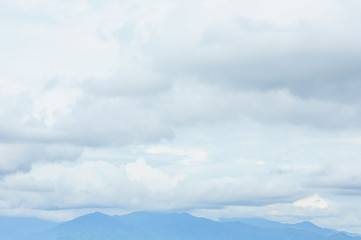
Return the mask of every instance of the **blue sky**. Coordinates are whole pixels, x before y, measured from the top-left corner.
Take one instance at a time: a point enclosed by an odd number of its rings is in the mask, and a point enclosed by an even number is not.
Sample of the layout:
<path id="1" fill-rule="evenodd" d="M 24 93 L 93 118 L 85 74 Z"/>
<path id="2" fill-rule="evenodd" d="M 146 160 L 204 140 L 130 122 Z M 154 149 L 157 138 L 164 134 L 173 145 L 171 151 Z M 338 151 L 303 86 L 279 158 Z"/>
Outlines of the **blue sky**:
<path id="1" fill-rule="evenodd" d="M 215 219 L 227 217 L 262 217 L 285 222 L 309 220 L 319 225 L 361 233 L 360 201 L 361 189 L 361 123 L 360 119 L 361 35 L 359 29 L 361 5 L 360 1 L 322 0 L 193 1 L 161 0 L 152 1 L 40 0 L 0 0 L 0 193 L 0 215 L 33 216 L 60 221 L 98 210 L 111 214 L 119 214 L 138 210 L 161 211 L 186 211 L 195 215 Z"/>

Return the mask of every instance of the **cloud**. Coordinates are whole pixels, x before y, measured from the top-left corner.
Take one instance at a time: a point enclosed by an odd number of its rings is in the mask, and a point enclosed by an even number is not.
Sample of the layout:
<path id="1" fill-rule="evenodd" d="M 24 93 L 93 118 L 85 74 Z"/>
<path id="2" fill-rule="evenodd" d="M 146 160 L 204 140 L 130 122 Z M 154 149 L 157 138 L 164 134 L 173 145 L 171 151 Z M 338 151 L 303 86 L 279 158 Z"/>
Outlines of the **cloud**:
<path id="1" fill-rule="evenodd" d="M 359 167 L 359 162 L 355 160 L 355 156 L 347 156 L 353 158 L 347 161 L 347 163 L 339 161 L 333 161 L 326 164 L 318 171 L 311 176 L 306 183 L 307 187 L 311 185 L 326 189 L 331 192 L 337 195 L 346 196 L 361 196 L 360 174 L 357 170 Z"/>
<path id="2" fill-rule="evenodd" d="M 167 174 L 159 170 L 153 168 L 148 165 L 144 159 L 139 159 L 134 162 L 126 165 L 125 168 L 126 175 L 129 180 L 139 182 L 144 184 L 151 190 L 159 191 L 170 190 L 174 188 L 179 182 L 184 180 L 185 176 L 180 174 L 173 177 L 171 177 Z"/>
<path id="3" fill-rule="evenodd" d="M 4 174 L 10 174 L 19 171 L 29 171 L 31 167 L 34 162 L 51 162 L 70 161 L 74 161 L 80 157 L 83 151 L 83 147 L 71 146 L 73 145 L 53 144 L 21 144 L 0 144 L 0 150 L 1 154 L 0 161 L 0 176 Z"/>
<path id="4" fill-rule="evenodd" d="M 69 89 L 59 87 L 61 88 L 50 89 L 34 99 L 32 112 L 30 116 L 26 116 L 24 120 L 25 123 L 33 118 L 44 123 L 49 126 L 53 125 L 62 118 L 66 115 L 70 113 L 71 106 L 75 104 L 77 100 L 82 93 L 81 89 Z"/>
<path id="5" fill-rule="evenodd" d="M 153 146 L 147 149 L 146 150 L 147 153 L 154 154 L 170 154 L 185 157 L 184 159 L 180 161 L 181 164 L 188 165 L 198 164 L 207 161 L 207 152 L 201 149 L 185 149 L 174 147 L 170 147 L 159 145 L 161 146 Z"/>
<path id="6" fill-rule="evenodd" d="M 338 217 L 351 225 L 353 219 L 359 221 L 343 203 L 356 207 L 360 191 L 357 159 L 360 154 L 360 32 L 354 30 L 358 28 L 360 3 L 354 1 L 342 2 L 338 0 L 298 1 L 233 1 L 164 1 L 58 1 L 19 0 L 0 2 L 0 49 L 2 56 L 0 63 L 0 205 L 2 213 L 27 214 L 49 215 L 56 209 L 68 217 L 87 209 L 112 208 L 124 211 L 143 208 L 148 210 L 203 209 L 209 213 L 231 215 L 253 214 L 291 220 L 312 218 L 330 225 Z"/>
<path id="7" fill-rule="evenodd" d="M 178 8 L 185 8 L 188 12 L 187 17 L 177 15 L 177 13 L 168 16 L 167 22 L 162 31 L 157 33 L 150 41 L 151 46 L 149 55 L 153 56 L 158 68 L 172 76 L 190 76 L 195 77 L 203 81 L 241 89 L 264 90 L 284 88 L 288 89 L 294 94 L 303 98 L 312 98 L 352 102 L 359 97 L 354 89 L 359 85 L 357 78 L 359 73 L 357 65 L 358 61 L 354 53 L 360 51 L 357 43 L 351 40 L 361 37 L 352 30 L 354 20 L 340 17 L 352 6 L 340 7 L 336 0 L 326 6 L 320 3 L 313 5 L 306 12 L 303 3 L 298 3 L 299 8 L 304 10 L 294 10 L 295 5 L 282 8 L 276 8 L 263 1 L 255 5 L 244 2 L 227 1 L 222 7 L 212 8 L 203 8 L 198 4 L 199 11 L 193 11 L 181 3 Z M 349 37 L 343 38 L 335 37 L 335 33 L 341 31 Z M 187 29 L 186 34 L 179 36 L 179 29 Z M 352 46 L 352 50 L 345 50 L 344 45 Z M 183 41 L 175 41 L 178 36 Z M 351 28 L 342 28 L 342 24 Z M 288 4 L 282 1 L 283 6 Z M 244 11 L 249 8 L 250 12 Z M 260 16 L 261 11 L 264 15 Z"/>
<path id="8" fill-rule="evenodd" d="M 319 195 L 315 194 L 311 196 L 297 201 L 293 203 L 294 206 L 299 207 L 306 207 L 321 208 L 321 209 L 329 207 L 327 201 L 320 197 Z"/>
<path id="9" fill-rule="evenodd" d="M 257 217 L 284 222 L 298 222 L 301 220 L 310 220 L 314 222 L 322 221 L 324 219 L 328 217 L 332 217 L 340 211 L 339 206 L 334 202 L 330 202 L 330 204 L 324 199 L 317 194 L 296 201 L 292 203 L 271 203 L 259 206 L 252 206 L 248 207 L 239 205 L 228 206 L 220 209 L 198 209 L 191 212 L 198 216 L 208 217 L 213 219 L 226 218 L 242 218 Z"/>
<path id="10" fill-rule="evenodd" d="M 138 3 L 121 5 L 111 2 L 100 6 L 82 1 L 72 4 L 56 2 L 48 5 L 38 1 L 25 2 L 19 1 L 22 11 L 33 14 L 36 9 L 46 14 L 59 8 L 69 16 L 69 21 L 54 13 L 55 29 L 40 21 L 30 26 L 38 31 L 30 36 L 24 46 L 29 51 L 38 51 L 41 59 L 37 59 L 35 53 L 31 52 L 27 61 L 36 64 L 27 70 L 17 70 L 11 72 L 25 74 L 30 81 L 24 81 L 22 75 L 13 75 L 3 72 L 2 78 L 7 80 L 4 84 L 15 96 L 10 97 L 4 92 L 4 100 L 15 102 L 13 106 L 3 112 L 7 119 L 5 141 L 18 138 L 23 141 L 60 142 L 84 146 L 123 145 L 138 143 L 156 143 L 164 139 L 174 139 L 174 129 L 197 124 L 219 123 L 230 120 L 249 119 L 266 124 L 292 124 L 335 129 L 358 128 L 360 111 L 355 96 L 346 101 L 357 88 L 357 56 L 352 56 L 346 64 L 339 64 L 338 57 L 330 57 L 333 53 L 322 43 L 313 40 L 320 38 L 314 30 L 326 26 L 316 24 L 317 14 L 323 4 L 313 5 L 311 12 L 305 10 L 303 3 L 296 3 L 304 11 L 295 10 L 293 5 L 287 7 L 288 11 L 272 7 L 267 3 L 256 5 L 245 2 L 235 4 L 231 0 L 219 8 L 217 1 L 194 7 L 204 11 L 192 11 L 186 3 L 161 1 L 151 6 Z M 332 13 L 344 13 L 339 8 L 336 0 L 321 14 L 331 21 L 338 17 Z M 17 45 L 7 44 L 9 59 L 18 62 L 23 60 L 14 58 Z M 323 38 L 339 28 L 328 25 L 321 33 Z M 27 23 L 23 23 L 18 26 L 22 32 L 29 34 Z M 51 58 L 42 50 L 37 45 L 51 48 Z M 21 84 L 12 87 L 9 80 L 25 84 L 22 91 L 18 89 Z M 42 89 L 57 78 L 57 87 Z M 127 43 L 121 42 L 129 31 L 133 33 Z M 27 107 L 15 115 L 9 113 L 20 107 Z M 176 18 L 183 11 L 189 11 L 188 17 Z M 342 46 L 330 37 L 329 45 Z M 116 11 L 124 12 L 126 8 L 131 10 L 122 17 Z M 180 37 L 178 29 L 189 27 Z M 137 9 L 143 12 L 142 16 L 137 18 Z M 10 39 L 17 39 L 14 35 L 5 34 Z M 49 43 L 59 43 L 60 49 Z M 113 21 L 105 21 L 104 14 Z M 349 52 L 341 51 L 348 58 Z M 59 34 L 65 38 L 60 42 Z M 347 77 L 344 71 L 353 75 Z M 154 9 L 158 14 L 150 14 Z"/>
<path id="11" fill-rule="evenodd" d="M 32 209 L 55 209 L 84 208 L 92 206 L 105 207 L 115 207 L 127 209 L 163 210 L 178 209 L 191 209 L 197 206 L 208 206 L 217 207 L 226 204 L 237 203 L 241 205 L 261 205 L 277 201 L 286 201 L 292 198 L 292 193 L 296 193 L 294 186 L 284 183 L 278 191 L 272 190 L 281 182 L 273 181 L 265 185 L 252 178 L 232 178 L 228 177 L 200 180 L 181 172 L 171 175 L 164 171 L 150 166 L 143 158 L 123 165 L 115 165 L 105 161 L 100 161 L 66 164 L 57 163 L 36 165 L 28 172 L 20 172 L 6 176 L 0 181 L 1 199 L 6 203 L 3 209 L 22 207 Z"/>

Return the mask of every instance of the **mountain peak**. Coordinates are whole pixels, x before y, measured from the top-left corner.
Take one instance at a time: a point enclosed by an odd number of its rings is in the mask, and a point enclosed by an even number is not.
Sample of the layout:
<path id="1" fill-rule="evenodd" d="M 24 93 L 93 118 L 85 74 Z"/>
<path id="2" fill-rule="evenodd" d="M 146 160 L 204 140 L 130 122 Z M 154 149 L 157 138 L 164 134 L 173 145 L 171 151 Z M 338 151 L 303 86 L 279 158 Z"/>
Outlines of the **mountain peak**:
<path id="1" fill-rule="evenodd" d="M 82 224 L 83 223 L 89 224 L 104 223 L 109 223 L 115 221 L 112 217 L 101 212 L 97 212 L 99 211 L 85 215 L 81 216 L 72 220 L 71 222 Z"/>
<path id="2" fill-rule="evenodd" d="M 303 221 L 303 222 L 292 224 L 293 227 L 305 229 L 319 229 L 321 228 L 311 222 L 307 221 Z"/>
<path id="3" fill-rule="evenodd" d="M 91 213 L 78 217 L 81 218 L 108 218 L 112 217 L 108 215 L 98 211 Z"/>
<path id="4" fill-rule="evenodd" d="M 317 226 L 311 222 L 307 221 L 302 221 L 304 222 L 297 223 L 299 224 L 311 226 Z"/>
<path id="5" fill-rule="evenodd" d="M 98 211 L 97 211 L 89 214 L 87 215 L 100 216 L 110 216 L 108 215 Z"/>

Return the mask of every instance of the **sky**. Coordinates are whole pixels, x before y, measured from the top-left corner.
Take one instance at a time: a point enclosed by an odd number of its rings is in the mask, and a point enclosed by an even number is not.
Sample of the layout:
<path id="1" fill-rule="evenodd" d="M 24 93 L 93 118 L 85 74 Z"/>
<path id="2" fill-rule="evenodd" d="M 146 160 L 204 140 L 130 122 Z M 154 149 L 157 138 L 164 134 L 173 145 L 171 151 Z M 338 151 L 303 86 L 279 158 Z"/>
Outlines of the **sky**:
<path id="1" fill-rule="evenodd" d="M 96 210 L 117 215 L 138 210 L 184 212 L 217 220 L 221 218 L 260 217 L 283 222 L 311 221 L 321 226 L 361 233 L 361 30 L 361 2 L 356 0 L 221 0 L 131 0 L 50 0 L 0 0 L 0 216 L 29 216 L 58 221 L 64 221 Z"/>

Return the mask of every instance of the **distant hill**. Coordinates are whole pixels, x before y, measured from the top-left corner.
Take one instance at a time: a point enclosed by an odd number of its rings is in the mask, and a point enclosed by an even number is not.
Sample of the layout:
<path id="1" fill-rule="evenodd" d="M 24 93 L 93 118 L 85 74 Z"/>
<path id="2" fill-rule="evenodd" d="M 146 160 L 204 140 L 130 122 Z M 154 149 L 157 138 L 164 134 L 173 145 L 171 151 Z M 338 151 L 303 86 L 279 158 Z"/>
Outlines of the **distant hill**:
<path id="1" fill-rule="evenodd" d="M 34 218 L 9 217 L 0 217 L 0 240 L 22 240 L 26 237 L 32 234 L 43 232 L 56 226 L 57 224 L 53 222 L 47 221 L 42 220 Z"/>
<path id="2" fill-rule="evenodd" d="M 195 217 L 186 213 L 163 213 L 135 212 L 130 214 L 119 216 L 109 216 L 99 212 L 85 215 L 70 221 L 59 224 L 36 219 L 14 218 L 7 218 L 9 221 L 0 221 L 0 235 L 2 240 L 121 240 L 230 240 L 361 240 L 357 235 L 354 236 L 333 230 L 319 227 L 309 222 L 304 222 L 296 224 L 284 224 L 263 219 L 236 219 L 217 221 L 213 221 L 208 219 Z"/>
<path id="3" fill-rule="evenodd" d="M 258 227 L 266 229 L 286 229 L 288 228 L 302 230 L 315 233 L 327 237 L 335 234 L 338 231 L 331 229 L 325 228 L 321 228 L 310 222 L 305 221 L 300 223 L 292 224 L 287 224 L 260 218 L 237 218 L 235 219 L 221 219 L 222 222 L 241 222 L 249 225 Z"/>

